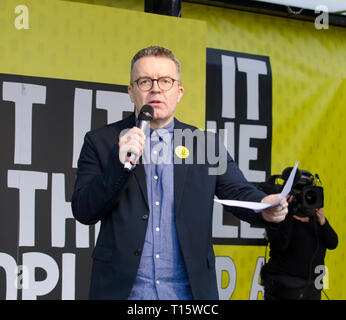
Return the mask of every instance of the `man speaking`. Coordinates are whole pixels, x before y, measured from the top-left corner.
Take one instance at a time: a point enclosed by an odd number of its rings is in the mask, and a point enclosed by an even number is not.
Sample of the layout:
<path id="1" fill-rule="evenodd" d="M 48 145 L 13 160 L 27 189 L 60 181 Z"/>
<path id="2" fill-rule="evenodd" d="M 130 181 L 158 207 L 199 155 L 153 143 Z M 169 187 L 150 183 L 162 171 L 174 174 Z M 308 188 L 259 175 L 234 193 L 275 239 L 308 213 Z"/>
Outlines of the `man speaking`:
<path id="1" fill-rule="evenodd" d="M 211 134 L 217 142 L 217 135 L 201 131 L 174 118 L 175 108 L 185 92 L 180 82 L 180 64 L 171 51 L 161 47 L 149 47 L 139 51 L 133 58 L 131 64 L 131 79 L 128 91 L 136 112 L 127 118 L 87 133 L 78 163 L 77 177 L 72 200 L 73 216 L 83 224 L 94 224 L 101 220 L 101 227 L 94 251 L 90 291 L 90 299 L 143 299 L 147 300 L 166 299 L 218 299 L 218 294 L 215 267 L 215 257 L 212 244 L 212 222 L 213 200 L 215 195 L 220 199 L 230 199 L 273 203 L 278 200 L 278 195 L 267 195 L 258 190 L 247 181 L 222 144 L 217 145 L 216 152 L 226 154 L 224 170 L 215 170 L 215 163 L 201 162 L 197 156 L 210 150 L 195 142 L 188 145 L 177 145 L 176 132 L 197 132 L 206 137 L 204 142 L 210 141 Z M 263 225 L 284 220 L 287 213 L 287 202 L 285 198 L 280 204 L 257 213 L 248 209 L 232 208 L 232 213 L 241 219 L 254 224 Z M 150 121 L 150 128 L 144 129 L 143 121 Z"/>

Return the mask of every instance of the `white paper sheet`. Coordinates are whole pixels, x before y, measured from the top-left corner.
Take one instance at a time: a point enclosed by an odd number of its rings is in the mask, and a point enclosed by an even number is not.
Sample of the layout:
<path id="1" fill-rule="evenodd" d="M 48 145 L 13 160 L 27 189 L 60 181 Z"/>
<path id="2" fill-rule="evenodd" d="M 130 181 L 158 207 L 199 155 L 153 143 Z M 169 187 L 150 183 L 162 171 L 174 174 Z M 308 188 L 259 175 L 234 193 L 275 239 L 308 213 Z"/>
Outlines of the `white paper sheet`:
<path id="1" fill-rule="evenodd" d="M 264 203 L 260 202 L 238 201 L 240 200 L 226 200 L 214 199 L 214 201 L 223 204 L 223 205 L 239 207 L 250 209 L 257 211 L 260 211 L 270 207 L 273 207 L 279 204 L 281 201 L 283 199 L 290 193 L 294 180 L 299 161 L 297 161 L 291 172 L 289 177 L 286 182 L 282 191 L 279 196 L 279 200 L 272 204 Z"/>

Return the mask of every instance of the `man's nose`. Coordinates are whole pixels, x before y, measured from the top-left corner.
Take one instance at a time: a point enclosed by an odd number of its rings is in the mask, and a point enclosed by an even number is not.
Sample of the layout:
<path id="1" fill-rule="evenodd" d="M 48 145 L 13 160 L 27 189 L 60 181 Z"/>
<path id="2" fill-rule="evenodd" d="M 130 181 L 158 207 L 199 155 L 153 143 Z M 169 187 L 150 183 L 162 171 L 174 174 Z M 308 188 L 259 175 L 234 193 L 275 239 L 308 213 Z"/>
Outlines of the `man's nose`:
<path id="1" fill-rule="evenodd" d="M 161 90 L 158 84 L 158 80 L 154 79 L 156 80 L 153 80 L 151 91 L 156 92 L 160 92 Z"/>

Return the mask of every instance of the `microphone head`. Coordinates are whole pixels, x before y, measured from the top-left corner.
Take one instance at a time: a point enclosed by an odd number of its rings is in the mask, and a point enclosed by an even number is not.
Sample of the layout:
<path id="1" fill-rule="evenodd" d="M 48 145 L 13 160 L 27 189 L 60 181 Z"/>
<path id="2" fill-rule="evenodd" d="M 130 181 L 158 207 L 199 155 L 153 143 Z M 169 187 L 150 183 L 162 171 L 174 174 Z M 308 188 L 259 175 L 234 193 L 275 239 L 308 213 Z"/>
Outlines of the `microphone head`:
<path id="1" fill-rule="evenodd" d="M 150 121 L 152 120 L 154 112 L 153 107 L 150 105 L 144 105 L 141 109 L 138 118 L 139 120 Z"/>

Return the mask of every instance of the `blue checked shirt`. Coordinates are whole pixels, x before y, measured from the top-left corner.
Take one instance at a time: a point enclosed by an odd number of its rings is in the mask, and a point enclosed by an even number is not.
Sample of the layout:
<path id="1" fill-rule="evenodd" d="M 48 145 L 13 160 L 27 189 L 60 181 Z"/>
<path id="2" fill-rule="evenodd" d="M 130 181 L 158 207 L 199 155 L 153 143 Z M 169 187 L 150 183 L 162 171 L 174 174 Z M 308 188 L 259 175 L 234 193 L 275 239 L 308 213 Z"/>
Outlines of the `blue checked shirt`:
<path id="1" fill-rule="evenodd" d="M 146 142 L 146 148 L 143 155 L 143 162 L 145 167 L 148 196 L 148 200 L 150 211 L 146 236 L 136 280 L 129 297 L 130 300 L 154 300 L 161 299 L 165 300 L 188 299 L 192 299 L 191 291 L 179 243 L 175 224 L 174 203 L 174 191 L 173 138 L 174 120 L 169 125 L 161 129 L 151 131 L 151 138 L 147 137 Z"/>

